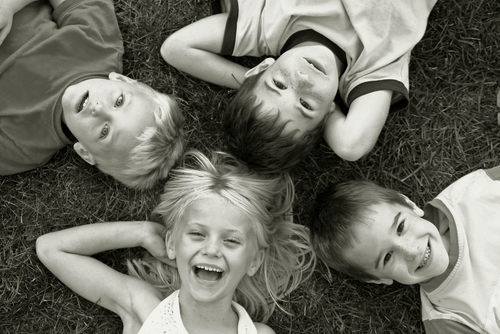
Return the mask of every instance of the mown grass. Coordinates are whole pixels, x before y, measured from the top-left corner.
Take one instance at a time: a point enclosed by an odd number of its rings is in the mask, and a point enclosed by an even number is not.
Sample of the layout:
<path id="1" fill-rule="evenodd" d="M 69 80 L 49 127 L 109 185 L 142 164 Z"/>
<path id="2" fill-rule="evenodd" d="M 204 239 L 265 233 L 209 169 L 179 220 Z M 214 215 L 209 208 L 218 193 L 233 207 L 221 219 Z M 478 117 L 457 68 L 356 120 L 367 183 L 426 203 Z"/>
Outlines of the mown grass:
<path id="1" fill-rule="evenodd" d="M 411 92 L 411 105 L 407 110 L 391 114 L 376 146 L 369 156 L 359 162 L 345 162 L 335 156 L 323 141 L 293 173 L 296 186 L 295 221 L 305 225 L 309 224 L 316 194 L 325 188 L 329 182 L 364 177 L 401 191 L 421 205 L 435 196 L 455 179 L 478 168 L 488 168 L 499 164 L 500 133 L 497 118 L 496 96 L 500 75 L 500 3 L 496 1 L 454 1 L 439 1 L 430 16 L 427 32 L 413 52 L 410 70 Z M 131 191 L 89 166 L 69 148 L 61 151 L 45 166 L 34 171 L 0 178 L 0 333 L 116 333 L 121 331 L 121 320 L 116 315 L 79 297 L 54 278 L 37 259 L 34 248 L 36 238 L 44 233 L 82 224 L 121 220 L 146 220 L 155 205 L 162 186 L 143 192 Z M 220 113 L 235 92 L 190 77 L 168 66 L 161 58 L 159 48 L 164 39 L 178 29 L 209 14 L 210 8 L 208 0 L 114 0 L 125 44 L 124 73 L 153 86 L 156 90 L 177 95 L 186 114 L 188 145 L 205 151 L 225 148 L 221 138 Z M 283 305 L 292 315 L 277 311 L 268 323 L 278 333 L 423 333 L 418 288 L 399 285 L 381 286 L 363 284 L 319 266 L 312 279 L 301 286 Z M 124 272 L 124 259 L 142 254 L 140 248 L 103 253 L 98 258 Z M 248 65 L 256 60 L 244 59 Z"/>

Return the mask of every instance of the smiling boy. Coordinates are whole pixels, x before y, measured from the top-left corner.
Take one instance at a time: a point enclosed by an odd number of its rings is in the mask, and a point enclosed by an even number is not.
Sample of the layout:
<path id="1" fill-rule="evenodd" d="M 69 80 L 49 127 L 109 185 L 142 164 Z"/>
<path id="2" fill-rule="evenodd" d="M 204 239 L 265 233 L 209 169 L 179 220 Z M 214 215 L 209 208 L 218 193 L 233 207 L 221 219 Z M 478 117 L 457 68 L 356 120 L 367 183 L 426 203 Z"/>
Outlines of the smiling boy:
<path id="1" fill-rule="evenodd" d="M 28 171 L 43 165 L 63 146 L 72 145 L 77 153 L 86 161 L 130 187 L 141 189 L 152 187 L 158 180 L 166 177 L 170 169 L 183 152 L 183 115 L 174 99 L 119 73 L 122 69 L 123 42 L 116 19 L 112 0 L 56 0 L 46 1 L 24 0 L 2 0 L 0 7 L 0 176 Z"/>
<path id="2" fill-rule="evenodd" d="M 162 56 L 171 65 L 198 78 L 220 85 L 239 90 L 223 115 L 223 123 L 230 151 L 259 171 L 270 173 L 290 170 L 309 152 L 322 136 L 337 155 L 346 160 L 356 160 L 366 155 L 375 145 L 390 110 L 398 110 L 407 106 L 409 95 L 408 65 L 412 48 L 423 36 L 429 14 L 436 1 L 352 0 L 264 1 L 222 0 L 223 12 L 195 22 L 169 36 L 162 46 Z M 270 56 L 251 70 L 223 56 Z M 342 112 L 338 104 L 346 106 Z"/>
<path id="3" fill-rule="evenodd" d="M 369 181 L 345 181 L 330 187 L 325 193 L 318 196 L 318 204 L 311 230 L 312 242 L 317 254 L 328 266 L 362 281 L 381 284 L 391 284 L 396 281 L 402 284 L 420 284 L 423 322 L 427 333 L 498 333 L 500 329 L 500 166 L 487 170 L 479 170 L 463 177 L 448 187 L 421 210 L 405 196 L 393 190 L 383 188 Z"/>

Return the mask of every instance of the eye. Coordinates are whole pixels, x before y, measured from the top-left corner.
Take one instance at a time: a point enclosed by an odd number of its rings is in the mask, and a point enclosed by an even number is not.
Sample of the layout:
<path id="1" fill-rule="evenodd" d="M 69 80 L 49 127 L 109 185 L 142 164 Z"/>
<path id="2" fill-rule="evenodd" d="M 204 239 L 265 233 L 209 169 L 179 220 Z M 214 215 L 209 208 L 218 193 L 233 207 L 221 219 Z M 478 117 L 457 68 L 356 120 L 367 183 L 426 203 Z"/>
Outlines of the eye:
<path id="1" fill-rule="evenodd" d="M 107 124 L 105 124 L 101 131 L 100 135 L 100 139 L 102 139 L 106 137 L 109 133 L 109 125 Z"/>
<path id="2" fill-rule="evenodd" d="M 387 254 L 386 253 L 386 257 L 385 255 L 383 262 L 385 266 L 386 264 L 389 260 L 390 260 L 392 256 L 392 252 Z"/>
<path id="3" fill-rule="evenodd" d="M 284 90 L 288 88 L 280 82 L 275 80 L 273 80 L 274 85 L 279 89 L 282 90 Z"/>
<path id="4" fill-rule="evenodd" d="M 300 99 L 300 104 L 305 108 L 309 110 L 312 110 L 312 108 L 307 102 L 302 99 Z"/>
<path id="5" fill-rule="evenodd" d="M 204 236 L 204 234 L 203 233 L 199 231 L 193 230 L 194 231 L 189 231 L 188 234 L 193 237 L 198 238 L 203 238 Z"/>
<path id="6" fill-rule="evenodd" d="M 226 238 L 225 241 L 233 244 L 241 244 L 239 240 L 235 238 Z"/>
<path id="7" fill-rule="evenodd" d="M 120 95 L 117 99 L 115 103 L 115 107 L 121 107 L 124 103 L 124 101 L 125 99 L 123 94 L 120 94 Z"/>
<path id="8" fill-rule="evenodd" d="M 398 235 L 401 235 L 402 231 L 403 233 L 405 222 L 405 220 L 401 220 L 403 221 L 398 225 L 397 230 Z"/>

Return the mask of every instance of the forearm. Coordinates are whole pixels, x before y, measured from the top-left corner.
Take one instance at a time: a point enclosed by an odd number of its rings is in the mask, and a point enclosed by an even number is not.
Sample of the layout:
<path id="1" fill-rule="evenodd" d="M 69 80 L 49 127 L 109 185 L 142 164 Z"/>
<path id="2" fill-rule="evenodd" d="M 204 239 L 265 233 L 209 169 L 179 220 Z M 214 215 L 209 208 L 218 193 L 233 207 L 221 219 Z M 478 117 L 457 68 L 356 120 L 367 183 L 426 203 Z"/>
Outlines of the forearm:
<path id="1" fill-rule="evenodd" d="M 145 237 L 147 224 L 154 224 L 149 222 L 114 222 L 112 223 L 100 223 L 80 226 L 47 234 L 40 237 L 37 241 L 37 247 L 43 245 L 51 251 L 60 252 L 90 256 L 105 251 L 115 249 L 137 247 L 142 245 Z"/>
<path id="2" fill-rule="evenodd" d="M 193 76 L 212 83 L 234 89 L 238 89 L 243 81 L 247 68 L 231 61 L 219 55 L 222 47 L 227 19 L 227 14 L 223 13 L 207 17 L 199 21 L 193 23 L 177 31 L 166 39 L 161 48 L 161 53 L 166 62 L 178 69 Z"/>
<path id="3" fill-rule="evenodd" d="M 168 59 L 168 63 L 181 71 L 208 82 L 221 86 L 233 89 L 239 89 L 244 79 L 244 75 L 248 69 L 223 57 L 213 53 L 197 49 L 185 49 L 182 56 Z"/>
<path id="4" fill-rule="evenodd" d="M 0 0 L 0 6 L 1 10 L 3 10 L 7 9 L 11 10 L 14 15 L 16 13 L 30 3 L 34 2 L 39 0 Z"/>
<path id="5" fill-rule="evenodd" d="M 392 91 L 376 91 L 355 99 L 350 107 L 347 115 L 344 115 L 337 107 L 327 121 L 325 128 L 325 140 L 336 153 L 338 155 L 345 160 L 354 161 L 364 156 L 372 150 L 378 138 L 387 118 L 392 95 Z"/>
<path id="6" fill-rule="evenodd" d="M 151 285 L 138 279 L 121 273 L 109 267 L 90 255 L 108 250 L 142 245 L 148 237 L 148 232 L 155 229 L 149 226 L 150 222 L 119 222 L 115 223 L 108 223 L 85 225 L 43 235 L 36 241 L 36 251 L 41 262 L 57 277 L 71 289 L 85 298 L 93 302 L 97 302 L 102 306 L 124 317 L 134 311 L 134 303 L 131 302 L 134 295 L 155 296 L 157 292 Z"/>

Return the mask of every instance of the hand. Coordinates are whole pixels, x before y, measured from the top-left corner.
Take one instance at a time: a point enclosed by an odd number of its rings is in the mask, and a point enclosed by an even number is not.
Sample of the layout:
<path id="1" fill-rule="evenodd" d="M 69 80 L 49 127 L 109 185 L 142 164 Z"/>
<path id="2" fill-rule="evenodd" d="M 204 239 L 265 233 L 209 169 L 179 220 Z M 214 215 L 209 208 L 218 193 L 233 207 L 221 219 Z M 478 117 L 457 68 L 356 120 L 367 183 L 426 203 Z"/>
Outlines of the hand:
<path id="1" fill-rule="evenodd" d="M 151 222 L 145 222 L 145 236 L 142 243 L 143 248 L 149 251 L 154 257 L 163 262 L 173 267 L 177 267 L 176 261 L 168 258 L 166 247 L 165 236 L 165 226 L 157 223 Z"/>
<path id="2" fill-rule="evenodd" d="M 11 29 L 13 20 L 13 16 L 14 14 L 11 8 L 7 6 L 8 7 L 4 7 L 0 6 L 0 44 L 1 46 L 3 42 L 9 33 Z"/>

